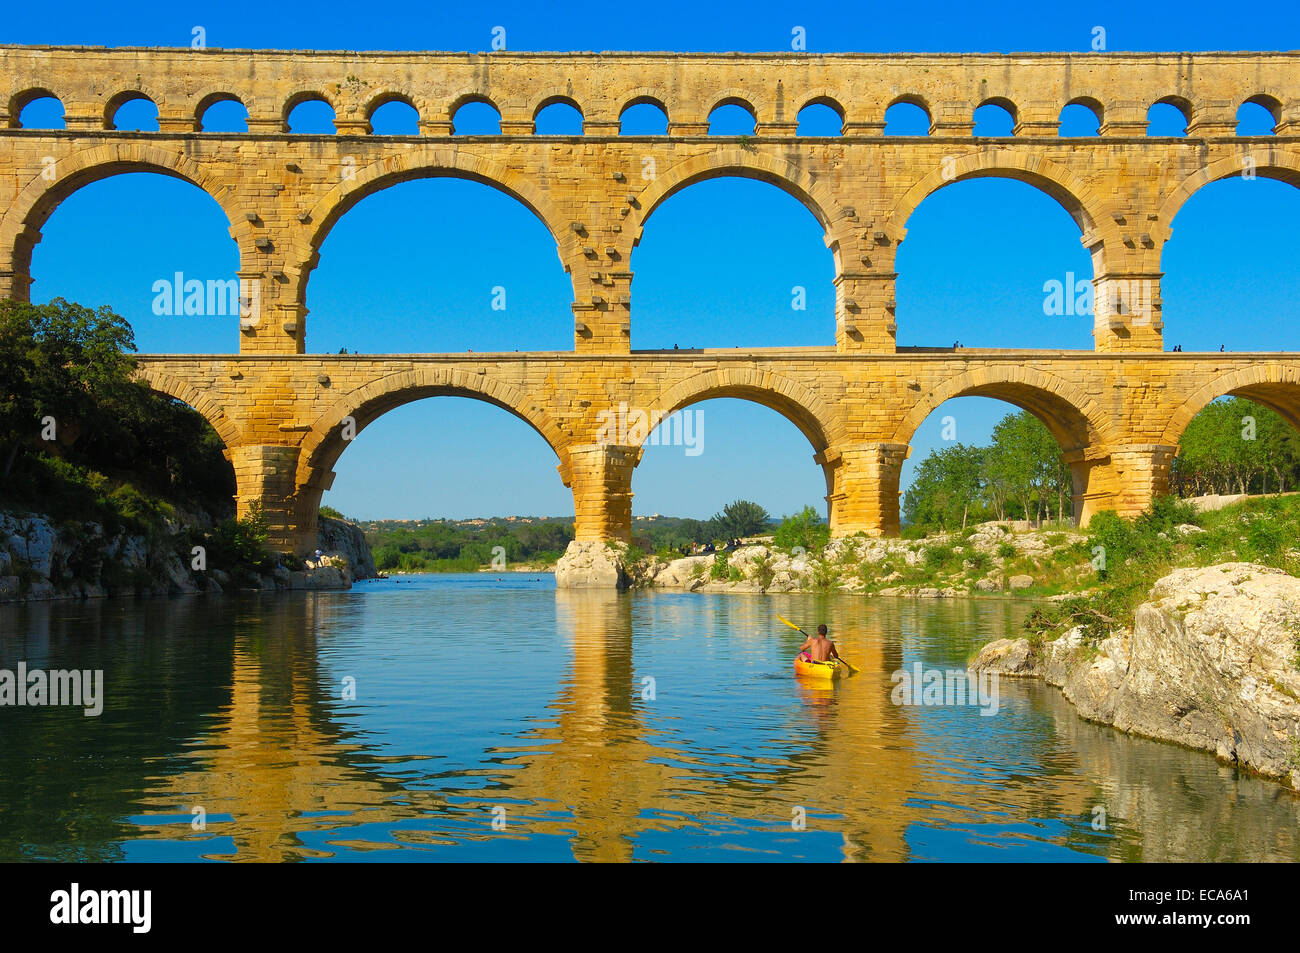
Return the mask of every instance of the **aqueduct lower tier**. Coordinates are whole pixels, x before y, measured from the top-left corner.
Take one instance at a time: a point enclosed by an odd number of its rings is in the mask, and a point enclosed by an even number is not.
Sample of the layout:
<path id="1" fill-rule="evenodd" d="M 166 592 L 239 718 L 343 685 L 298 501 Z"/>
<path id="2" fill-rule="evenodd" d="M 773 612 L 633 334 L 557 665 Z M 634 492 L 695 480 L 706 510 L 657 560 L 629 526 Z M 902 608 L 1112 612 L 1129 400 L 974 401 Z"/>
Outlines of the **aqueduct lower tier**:
<path id="1" fill-rule="evenodd" d="M 1082 523 L 1104 508 L 1134 516 L 1166 489 L 1179 436 L 1195 413 L 1222 394 L 1241 395 L 1272 408 L 1300 429 L 1300 360 L 1281 354 L 1108 354 L 1091 352 L 985 351 L 866 355 L 819 348 L 744 351 L 642 352 L 622 356 L 565 353 L 418 355 L 300 355 L 142 356 L 138 373 L 154 388 L 189 403 L 205 416 L 225 442 L 236 473 L 240 513 L 258 502 L 270 520 L 274 544 L 303 553 L 314 549 L 319 498 L 333 481 L 333 466 L 354 435 L 389 409 L 426 396 L 459 395 L 494 403 L 529 423 L 556 453 L 559 477 L 574 495 L 578 540 L 628 540 L 631 528 L 632 480 L 647 433 L 635 426 L 636 412 L 665 415 L 709 398 L 736 397 L 766 405 L 792 421 L 808 438 L 814 461 L 824 470 L 832 534 L 890 535 L 899 532 L 899 474 L 916 427 L 947 399 L 968 395 L 1000 398 L 1035 413 L 1056 437 L 1073 474 L 1075 515 Z"/>

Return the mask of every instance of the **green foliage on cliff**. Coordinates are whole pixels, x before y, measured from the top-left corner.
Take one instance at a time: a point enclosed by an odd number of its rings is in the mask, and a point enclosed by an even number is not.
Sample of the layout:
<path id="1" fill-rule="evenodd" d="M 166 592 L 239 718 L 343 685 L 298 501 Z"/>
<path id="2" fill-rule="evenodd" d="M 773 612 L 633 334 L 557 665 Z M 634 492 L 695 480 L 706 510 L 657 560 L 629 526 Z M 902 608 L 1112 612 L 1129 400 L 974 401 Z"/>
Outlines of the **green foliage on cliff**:
<path id="1" fill-rule="evenodd" d="M 218 518 L 233 514 L 234 474 L 222 453 L 222 443 L 201 415 L 182 403 L 154 392 L 133 377 L 135 345 L 129 324 L 106 307 L 95 310 L 58 299 L 44 305 L 0 300 L 0 496 L 6 505 L 69 519 L 88 519 L 146 527 L 156 525 L 170 503 L 203 510 Z"/>
<path id="2" fill-rule="evenodd" d="M 1084 624 L 1086 638 L 1099 638 L 1120 625 L 1131 625 L 1136 607 L 1147 598 L 1154 583 L 1174 568 L 1207 566 L 1228 562 L 1248 562 L 1282 569 L 1300 576 L 1300 497 L 1273 496 L 1247 500 L 1215 512 L 1198 513 L 1191 504 L 1171 497 L 1157 499 L 1150 510 L 1133 520 L 1126 520 L 1109 511 L 1097 514 L 1089 524 L 1087 545 L 1096 571 L 1097 587 L 1087 595 L 1053 604 L 1031 614 L 1025 621 L 1025 628 L 1039 637 L 1057 637 L 1073 625 Z"/>

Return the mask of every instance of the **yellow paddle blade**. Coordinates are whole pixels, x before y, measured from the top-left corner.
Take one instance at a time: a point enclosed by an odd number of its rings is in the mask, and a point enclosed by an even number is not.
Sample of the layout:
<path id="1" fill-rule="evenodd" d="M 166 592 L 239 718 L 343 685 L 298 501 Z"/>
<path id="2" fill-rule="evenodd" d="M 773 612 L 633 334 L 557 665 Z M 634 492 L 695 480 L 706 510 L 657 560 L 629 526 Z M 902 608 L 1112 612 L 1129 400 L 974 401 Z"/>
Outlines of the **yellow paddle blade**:
<path id="1" fill-rule="evenodd" d="M 800 627 L 786 619 L 778 614 L 777 617 L 780 621 L 793 629 L 801 632 L 803 631 Z"/>

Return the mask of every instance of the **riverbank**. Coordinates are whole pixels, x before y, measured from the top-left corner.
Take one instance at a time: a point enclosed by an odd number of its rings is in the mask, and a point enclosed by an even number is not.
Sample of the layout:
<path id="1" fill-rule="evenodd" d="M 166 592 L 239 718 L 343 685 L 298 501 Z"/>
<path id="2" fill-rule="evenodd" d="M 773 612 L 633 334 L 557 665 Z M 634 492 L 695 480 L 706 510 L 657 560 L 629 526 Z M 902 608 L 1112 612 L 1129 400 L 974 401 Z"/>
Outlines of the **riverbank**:
<path id="1" fill-rule="evenodd" d="M 101 522 L 60 520 L 41 514 L 0 512 L 0 603 L 106 598 L 118 595 L 214 594 L 234 590 L 319 590 L 351 588 L 353 582 L 377 575 L 362 530 L 348 521 L 320 518 L 319 555 L 303 560 L 257 552 L 225 524 L 215 524 L 207 513 L 175 509 L 153 526 L 107 526 Z"/>
<path id="2" fill-rule="evenodd" d="M 557 568 L 557 583 L 579 588 L 617 583 L 624 588 L 659 588 L 696 592 L 787 593 L 832 591 L 870 595 L 946 598 L 1008 594 L 1039 599 L 1095 586 L 1097 575 L 1090 560 L 1086 534 L 1065 527 L 1015 532 L 1005 523 L 985 523 L 959 533 L 942 534 L 914 540 L 855 537 L 833 539 L 818 551 L 783 550 L 769 542 L 756 542 L 727 552 L 671 558 L 665 554 L 645 555 L 620 544 L 573 543 Z"/>
<path id="3" fill-rule="evenodd" d="M 970 665 L 971 671 L 1040 679 L 1060 689 L 1082 717 L 1130 733 L 1212 753 L 1221 761 L 1242 767 L 1300 791 L 1300 580 L 1279 569 L 1244 563 L 1226 563 L 1210 567 L 1178 569 L 1158 580 L 1135 612 L 1133 623 L 1101 631 L 1079 624 L 1051 641 L 1038 636 L 995 640 L 980 650 Z"/>

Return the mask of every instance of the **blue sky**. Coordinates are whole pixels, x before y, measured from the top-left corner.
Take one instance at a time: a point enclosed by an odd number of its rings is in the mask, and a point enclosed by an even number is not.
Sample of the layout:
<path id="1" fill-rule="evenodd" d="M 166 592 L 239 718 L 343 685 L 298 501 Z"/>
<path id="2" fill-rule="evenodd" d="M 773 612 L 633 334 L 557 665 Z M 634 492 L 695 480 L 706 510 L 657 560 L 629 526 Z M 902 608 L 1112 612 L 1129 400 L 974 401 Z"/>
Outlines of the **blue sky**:
<path id="1" fill-rule="evenodd" d="M 482 50 L 500 24 L 512 49 L 787 50 L 792 26 L 805 26 L 810 51 L 925 51 L 1087 50 L 1094 25 L 1105 26 L 1110 50 L 1286 49 L 1300 47 L 1300 13 L 1274 6 L 1264 15 L 1222 16 L 1222 7 L 1165 15 L 1124 3 L 1051 10 L 1035 4 L 1002 4 L 996 18 L 975 4 L 918 14 L 914 8 L 756 4 L 733 7 L 656 3 L 650 16 L 642 7 L 540 3 L 456 9 L 401 3 L 366 14 L 353 4 L 261 9 L 250 19 L 208 4 L 124 11 L 74 4 L 16 6 L 5 14 L 3 42 L 115 45 L 188 45 L 193 26 L 203 26 L 210 47 Z M 409 183 L 370 197 L 344 216 L 328 238 L 308 287 L 308 350 L 381 352 L 571 348 L 571 285 L 543 226 L 511 198 L 474 183 L 443 179 Z M 793 197 L 760 182 L 724 179 L 699 184 L 672 197 L 650 218 L 634 258 L 633 347 L 833 344 L 833 268 L 816 221 Z M 1042 315 L 1043 282 L 1093 274 L 1072 221 L 1052 199 L 1019 182 L 985 179 L 955 184 L 926 200 L 913 216 L 898 257 L 899 344 L 1090 348 L 1089 319 Z M 88 304 L 108 303 L 133 322 L 140 351 L 233 352 L 238 334 L 223 320 L 152 316 L 152 283 L 173 273 L 218 278 L 234 274 L 236 252 L 217 204 L 187 183 L 137 173 L 87 185 L 53 214 L 33 255 L 34 299 L 59 295 Z M 504 411 L 466 399 L 435 398 L 393 410 L 360 434 L 340 460 L 327 503 L 358 517 L 571 514 L 573 500 L 556 475 L 554 456 L 538 435 Z M 1295 303 L 1300 294 L 1300 191 L 1275 182 L 1232 180 L 1200 191 L 1178 216 L 1163 262 L 1166 342 L 1190 350 L 1295 348 Z M 649 447 L 634 482 L 635 512 L 706 517 L 735 497 L 754 499 L 779 515 L 811 502 L 823 509 L 824 479 L 803 436 L 776 413 L 739 400 L 701 403 L 705 452 L 689 457 L 681 447 Z M 942 416 L 955 417 L 958 441 L 983 442 L 1010 405 L 966 397 L 943 405 L 918 431 L 903 479 L 938 441 Z M 295 128 L 328 130 L 328 115 L 294 115 Z M 507 310 L 490 310 L 492 288 L 506 288 Z M 807 310 L 790 308 L 794 286 L 807 288 Z M 39 109 L 23 121 L 39 125 Z"/>

